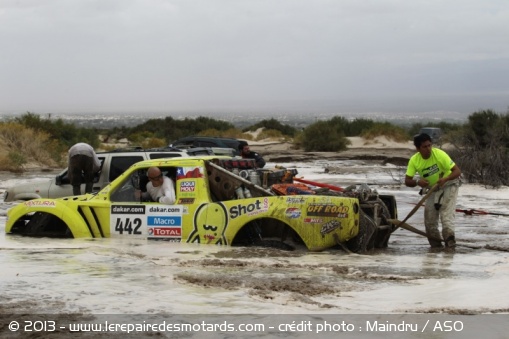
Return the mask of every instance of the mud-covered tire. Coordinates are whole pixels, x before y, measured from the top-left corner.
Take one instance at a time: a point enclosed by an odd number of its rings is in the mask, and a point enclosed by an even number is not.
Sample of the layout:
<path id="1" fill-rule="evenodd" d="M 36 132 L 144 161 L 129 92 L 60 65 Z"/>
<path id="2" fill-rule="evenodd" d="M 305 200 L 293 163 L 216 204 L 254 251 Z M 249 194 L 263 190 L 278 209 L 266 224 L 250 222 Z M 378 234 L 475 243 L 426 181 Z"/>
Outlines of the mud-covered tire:
<path id="1" fill-rule="evenodd" d="M 374 242 L 376 234 L 377 226 L 375 221 L 365 213 L 361 210 L 359 221 L 359 232 L 357 236 L 353 238 L 346 242 L 346 245 L 349 250 L 355 253 L 364 253 L 369 251 L 374 248 Z"/>
<path id="2" fill-rule="evenodd" d="M 287 251 L 291 251 L 295 250 L 295 247 L 291 245 L 278 240 L 256 240 L 252 245 L 252 246 L 268 248 L 273 248 Z"/>
<path id="3" fill-rule="evenodd" d="M 374 240 L 374 247 L 377 248 L 387 248 L 388 246 L 388 242 L 391 235 L 391 229 L 386 229 L 382 230 L 378 230 Z"/>
<path id="4" fill-rule="evenodd" d="M 393 231 L 394 225 L 390 224 L 387 220 L 396 217 L 393 215 L 391 215 L 389 208 L 386 204 L 386 201 L 381 200 L 382 206 L 382 222 L 385 224 L 383 225 L 392 226 L 385 229 L 378 228 L 374 237 L 374 248 L 387 248 L 389 239 Z"/>

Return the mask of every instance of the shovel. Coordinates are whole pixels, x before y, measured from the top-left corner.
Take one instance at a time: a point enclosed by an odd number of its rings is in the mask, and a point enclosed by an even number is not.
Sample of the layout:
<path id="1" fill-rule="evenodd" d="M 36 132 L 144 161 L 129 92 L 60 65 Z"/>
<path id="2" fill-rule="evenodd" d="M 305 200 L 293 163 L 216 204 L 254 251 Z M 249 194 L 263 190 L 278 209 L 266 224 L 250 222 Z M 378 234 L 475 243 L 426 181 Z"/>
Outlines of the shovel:
<path id="1" fill-rule="evenodd" d="M 436 241 L 443 242 L 442 238 L 438 238 L 431 236 L 430 236 L 425 232 L 418 229 L 408 224 L 404 221 L 400 221 L 396 219 L 388 219 L 388 222 L 390 222 L 397 225 L 402 228 L 412 232 L 423 236 Z"/>
<path id="2" fill-rule="evenodd" d="M 404 224 L 405 224 L 408 219 L 415 214 L 415 213 L 424 203 L 434 191 L 438 188 L 438 184 L 435 184 L 424 196 L 409 213 L 405 218 L 403 221 L 401 221 L 394 219 L 390 219 L 389 222 L 390 222 L 397 225 L 396 226 L 391 232 L 392 233 L 393 232 Z"/>

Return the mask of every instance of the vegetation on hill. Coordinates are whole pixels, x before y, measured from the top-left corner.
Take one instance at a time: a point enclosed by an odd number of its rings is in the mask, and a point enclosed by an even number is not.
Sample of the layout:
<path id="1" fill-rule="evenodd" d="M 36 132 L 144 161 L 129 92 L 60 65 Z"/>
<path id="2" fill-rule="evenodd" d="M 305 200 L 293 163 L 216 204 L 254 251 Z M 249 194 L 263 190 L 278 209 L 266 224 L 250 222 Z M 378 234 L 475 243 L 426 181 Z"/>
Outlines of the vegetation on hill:
<path id="1" fill-rule="evenodd" d="M 447 136 L 447 140 L 455 146 L 453 151 L 449 153 L 459 165 L 463 172 L 463 177 L 469 182 L 481 183 L 487 186 L 496 187 L 503 185 L 509 185 L 509 113 L 502 115 L 498 114 L 491 110 L 481 110 L 470 115 L 467 122 L 461 129 L 455 130 Z"/>
<path id="2" fill-rule="evenodd" d="M 79 142 L 85 142 L 94 147 L 98 147 L 100 142 L 98 138 L 98 131 L 94 128 L 80 128 L 70 123 L 66 123 L 61 119 L 51 119 L 51 115 L 46 118 L 42 118 L 38 115 L 28 112 L 13 121 L 37 132 L 46 133 L 51 140 L 56 140 L 59 144 L 65 148 L 67 148 L 72 145 Z"/>
<path id="3" fill-rule="evenodd" d="M 364 118 L 351 120 L 338 116 L 325 120 L 317 121 L 300 130 L 273 119 L 264 120 L 241 130 L 224 121 L 205 117 L 179 120 L 169 117 L 162 119 L 150 119 L 139 125 L 132 127 L 123 126 L 101 130 L 96 128 L 78 127 L 59 119 L 44 118 L 29 112 L 11 121 L 0 123 L 0 170 L 23 171 L 27 164 L 34 162 L 48 167 L 65 165 L 67 149 L 76 142 L 87 142 L 97 149 L 104 147 L 101 142 L 110 143 L 126 138 L 133 144 L 147 148 L 152 147 L 164 147 L 179 138 L 191 135 L 230 137 L 252 140 L 257 133 L 256 140 L 271 138 L 282 141 L 293 142 L 296 147 L 308 151 L 340 152 L 348 148 L 350 142 L 347 137 L 360 136 L 368 140 L 383 136 L 397 142 L 409 141 L 423 127 L 440 127 L 445 134 L 442 141 L 453 146 L 450 154 L 463 171 L 466 180 L 492 186 L 509 185 L 509 112 L 504 115 L 490 110 L 481 110 L 471 114 L 465 124 L 454 124 L 443 122 L 418 123 L 406 128 L 387 122 L 377 122 Z"/>
<path id="4" fill-rule="evenodd" d="M 35 162 L 49 167 L 61 165 L 61 155 L 59 154 L 60 144 L 46 132 L 28 127 L 16 122 L 8 122 L 6 123 L 0 123 L 0 170 L 16 172 L 21 172 L 28 162 Z"/>

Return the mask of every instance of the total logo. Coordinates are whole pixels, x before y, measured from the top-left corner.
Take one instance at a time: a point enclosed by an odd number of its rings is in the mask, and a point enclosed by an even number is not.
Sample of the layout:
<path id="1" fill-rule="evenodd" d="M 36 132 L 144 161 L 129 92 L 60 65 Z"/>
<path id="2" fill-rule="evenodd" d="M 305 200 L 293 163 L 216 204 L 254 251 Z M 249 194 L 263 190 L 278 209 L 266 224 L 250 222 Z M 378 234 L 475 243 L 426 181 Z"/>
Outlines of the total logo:
<path id="1" fill-rule="evenodd" d="M 149 227 L 148 230 L 148 234 L 149 236 L 158 237 L 181 237 L 181 228 L 179 227 Z"/>

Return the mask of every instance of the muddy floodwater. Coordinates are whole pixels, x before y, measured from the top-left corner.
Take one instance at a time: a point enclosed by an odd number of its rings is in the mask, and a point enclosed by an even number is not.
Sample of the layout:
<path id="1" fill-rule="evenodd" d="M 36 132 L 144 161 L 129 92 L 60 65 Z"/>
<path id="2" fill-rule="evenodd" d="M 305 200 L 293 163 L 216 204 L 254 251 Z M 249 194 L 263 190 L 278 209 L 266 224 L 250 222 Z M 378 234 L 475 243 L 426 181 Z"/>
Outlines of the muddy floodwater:
<path id="1" fill-rule="evenodd" d="M 110 239 L 38 239 L 5 235 L 6 210 L 14 204 L 0 202 L 0 313 L 155 314 L 447 314 L 452 315 L 505 314 L 509 312 L 509 217 L 491 214 L 473 215 L 458 212 L 456 216 L 458 246 L 453 250 L 431 251 L 425 238 L 400 228 L 391 236 L 388 248 L 367 254 L 348 254 L 340 249 L 311 253 L 301 249 L 293 251 L 236 247 L 223 247 L 161 241 Z M 399 184 L 400 168 L 359 161 L 347 164 L 337 161 L 332 163 L 321 162 L 294 164 L 304 178 L 340 185 L 367 182 L 380 193 L 396 195 L 399 219 L 403 219 L 421 198 L 416 191 Z M 509 202 L 509 188 L 487 189 L 478 185 L 463 184 L 459 193 L 458 208 L 506 213 Z M 41 172 L 16 175 L 2 172 L 0 191 L 20 182 L 52 177 L 54 173 Z M 417 212 L 407 223 L 424 230 L 422 210 Z M 323 173 L 326 166 L 338 166 L 343 173 Z"/>

